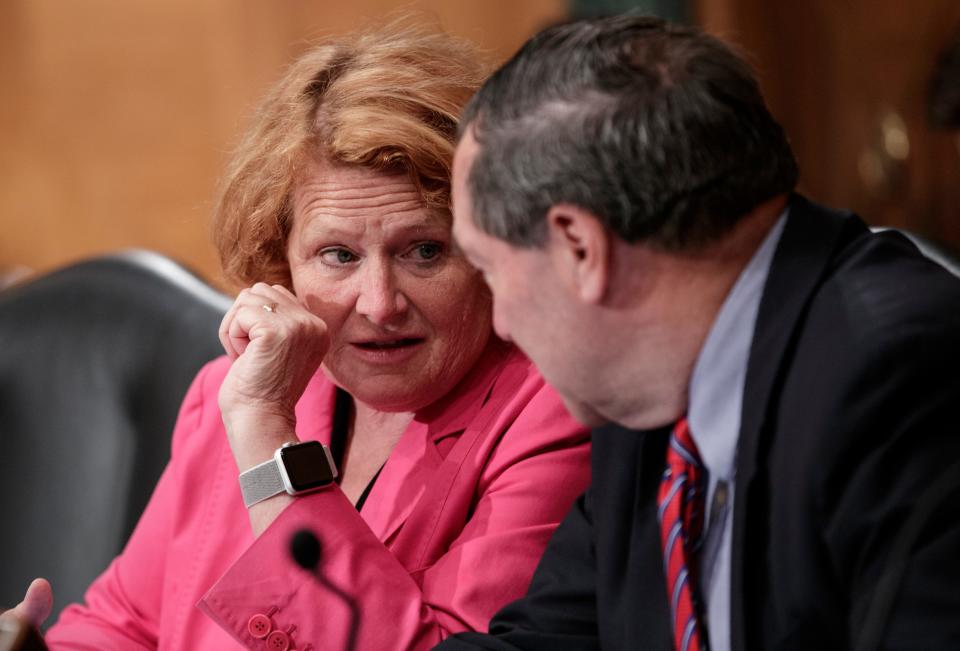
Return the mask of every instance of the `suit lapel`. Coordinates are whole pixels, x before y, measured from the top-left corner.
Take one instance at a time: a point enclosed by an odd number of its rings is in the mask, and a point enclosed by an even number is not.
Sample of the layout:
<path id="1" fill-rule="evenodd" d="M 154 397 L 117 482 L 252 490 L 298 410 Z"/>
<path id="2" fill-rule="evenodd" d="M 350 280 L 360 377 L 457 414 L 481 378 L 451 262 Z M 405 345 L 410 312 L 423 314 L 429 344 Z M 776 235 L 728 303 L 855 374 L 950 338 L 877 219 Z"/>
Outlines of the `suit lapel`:
<path id="1" fill-rule="evenodd" d="M 731 568 L 731 642 L 734 649 L 747 648 L 744 600 L 747 566 L 759 561 L 759 550 L 750 550 L 747 534 L 747 514 L 753 504 L 760 508 L 759 495 L 750 495 L 757 471 L 766 455 L 764 451 L 770 442 L 769 437 L 762 437 L 788 349 L 797 335 L 806 308 L 837 250 L 850 235 L 863 230 L 862 224 L 854 219 L 817 207 L 798 195 L 793 195 L 785 228 L 773 259 L 759 308 L 747 369 L 743 399 L 741 427 L 738 443 Z"/>
<path id="2" fill-rule="evenodd" d="M 360 514 L 380 540 L 387 543 L 416 511 L 430 510 L 436 504 L 438 495 L 445 498 L 457 473 L 450 474 L 451 465 L 457 468 L 488 424 L 481 416 L 491 411 L 486 401 L 495 382 L 501 382 L 504 368 L 514 368 L 514 382 L 523 382 L 529 364 L 524 358 L 521 363 L 505 364 L 506 357 L 513 349 L 498 340 L 492 340 L 476 366 L 447 397 L 418 414 L 397 443 L 373 486 Z M 438 450 L 438 443 L 445 439 L 451 444 L 445 457 Z M 514 394 L 507 392 L 493 409 L 495 416 L 503 401 Z"/>
<path id="3" fill-rule="evenodd" d="M 476 489 L 476 468 L 472 460 L 477 458 L 476 450 L 478 445 L 487 445 L 491 443 L 490 433 L 501 431 L 495 424 L 502 419 L 507 405 L 516 395 L 528 375 L 529 363 L 523 360 L 505 365 L 495 378 L 495 387 L 490 388 L 487 399 L 447 455 L 431 472 L 428 485 L 416 505 L 416 510 L 408 514 L 408 520 L 393 547 L 394 554 L 414 573 L 435 562 L 438 549 L 435 537 L 460 533 L 449 529 L 449 522 L 463 523 L 467 520 Z M 470 470 L 464 474 L 465 464 Z"/>
<path id="4" fill-rule="evenodd" d="M 649 579 L 640 584 L 643 588 L 635 594 L 636 606 L 634 610 L 637 621 L 637 639 L 644 640 L 648 649 L 673 649 L 670 602 L 667 597 L 667 583 L 663 560 L 659 521 L 657 517 L 657 496 L 665 465 L 666 453 L 672 425 L 661 429 L 639 433 L 631 432 L 632 437 L 639 437 L 641 441 L 640 465 L 635 487 L 635 503 L 638 514 L 635 518 L 634 542 L 630 564 L 636 566 L 639 576 Z"/>

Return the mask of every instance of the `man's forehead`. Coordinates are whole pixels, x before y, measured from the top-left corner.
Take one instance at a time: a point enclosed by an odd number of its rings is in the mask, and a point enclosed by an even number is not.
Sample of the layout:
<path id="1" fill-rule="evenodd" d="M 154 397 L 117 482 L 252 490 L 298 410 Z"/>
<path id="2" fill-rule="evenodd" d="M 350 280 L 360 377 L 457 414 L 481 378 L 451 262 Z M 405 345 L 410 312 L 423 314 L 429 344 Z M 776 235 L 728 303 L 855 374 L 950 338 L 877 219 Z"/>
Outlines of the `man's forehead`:
<path id="1" fill-rule="evenodd" d="M 463 209 L 464 204 L 455 204 L 453 212 L 452 229 L 452 234 L 455 240 L 463 252 L 469 256 L 473 250 L 472 241 L 472 235 L 476 231 L 471 222 L 471 218 Z M 457 210 L 458 206 L 462 208 Z"/>
<path id="2" fill-rule="evenodd" d="M 458 170 L 462 175 L 468 173 L 479 150 L 479 145 L 474 136 L 472 124 L 466 128 L 463 136 L 458 143 L 455 151 L 454 162 L 454 168 L 455 174 Z"/>
<path id="3" fill-rule="evenodd" d="M 469 128 L 458 144 L 455 152 L 452 176 L 452 189 L 453 228 L 454 235 L 459 241 L 464 234 L 464 230 L 470 225 L 471 216 L 469 212 L 472 199 L 469 193 L 469 185 L 467 181 L 476 153 L 477 145 Z"/>

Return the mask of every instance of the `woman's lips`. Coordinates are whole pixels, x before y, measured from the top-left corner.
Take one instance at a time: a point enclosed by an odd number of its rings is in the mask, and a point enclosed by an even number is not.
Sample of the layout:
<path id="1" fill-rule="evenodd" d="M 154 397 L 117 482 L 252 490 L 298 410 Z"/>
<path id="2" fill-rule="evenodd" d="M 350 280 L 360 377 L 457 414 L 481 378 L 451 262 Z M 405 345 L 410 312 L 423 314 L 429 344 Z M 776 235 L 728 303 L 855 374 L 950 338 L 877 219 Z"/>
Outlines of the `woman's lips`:
<path id="1" fill-rule="evenodd" d="M 351 346 L 357 356 L 369 362 L 385 364 L 391 364 L 406 360 L 417 353 L 425 342 L 424 338 L 414 337 L 385 340 L 376 340 L 352 342 Z"/>
<path id="2" fill-rule="evenodd" d="M 422 342 L 423 338 L 413 337 L 399 338 L 387 340 L 376 340 L 356 342 L 353 344 L 361 348 L 374 350 L 379 349 L 398 348 Z"/>

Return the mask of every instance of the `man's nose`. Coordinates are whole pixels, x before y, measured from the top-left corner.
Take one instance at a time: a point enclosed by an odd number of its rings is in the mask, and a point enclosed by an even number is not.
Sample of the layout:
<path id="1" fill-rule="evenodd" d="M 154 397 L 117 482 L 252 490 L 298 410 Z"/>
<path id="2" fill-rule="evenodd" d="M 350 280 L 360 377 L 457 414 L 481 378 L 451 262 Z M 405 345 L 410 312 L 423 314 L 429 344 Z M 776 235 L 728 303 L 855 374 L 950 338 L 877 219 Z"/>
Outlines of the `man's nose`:
<path id="1" fill-rule="evenodd" d="M 356 304 L 356 311 L 374 323 L 381 326 L 391 325 L 404 315 L 408 308 L 408 301 L 399 286 L 395 271 L 389 261 L 372 258 L 368 258 L 361 273 L 359 293 Z"/>

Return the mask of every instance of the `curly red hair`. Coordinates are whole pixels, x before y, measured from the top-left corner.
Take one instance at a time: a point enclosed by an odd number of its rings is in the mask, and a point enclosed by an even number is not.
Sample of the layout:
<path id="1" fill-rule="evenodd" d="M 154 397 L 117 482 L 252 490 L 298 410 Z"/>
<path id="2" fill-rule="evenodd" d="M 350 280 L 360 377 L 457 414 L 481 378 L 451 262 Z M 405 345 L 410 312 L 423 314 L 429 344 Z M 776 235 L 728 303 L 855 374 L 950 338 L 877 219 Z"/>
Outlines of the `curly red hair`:
<path id="1" fill-rule="evenodd" d="M 417 186 L 426 206 L 448 212 L 451 170 L 458 120 L 461 110 L 483 80 L 485 70 L 475 48 L 467 42 L 421 27 L 396 24 L 319 44 L 298 58 L 264 99 L 228 165 L 214 214 L 214 238 L 226 279 L 241 287 L 260 281 L 291 286 L 285 250 L 292 220 L 290 193 L 310 156 L 387 173 L 406 172 Z"/>

